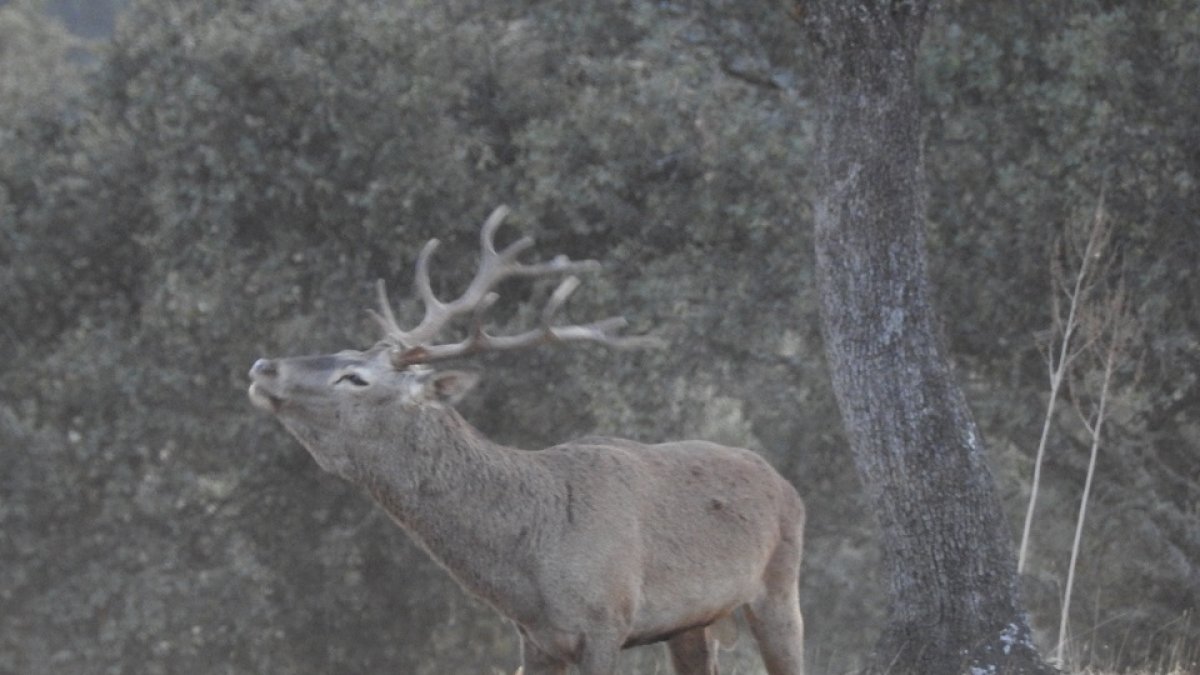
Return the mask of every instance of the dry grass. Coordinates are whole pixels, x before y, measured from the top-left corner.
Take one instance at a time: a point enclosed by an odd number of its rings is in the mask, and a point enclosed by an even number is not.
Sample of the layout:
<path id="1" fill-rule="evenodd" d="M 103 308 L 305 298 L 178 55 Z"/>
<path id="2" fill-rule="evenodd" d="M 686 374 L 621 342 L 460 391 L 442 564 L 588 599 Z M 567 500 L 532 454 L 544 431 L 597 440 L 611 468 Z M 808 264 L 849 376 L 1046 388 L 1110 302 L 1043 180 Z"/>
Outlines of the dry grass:
<path id="1" fill-rule="evenodd" d="M 1084 667 L 1064 667 L 1062 672 L 1074 675 L 1200 675 L 1200 644 L 1187 644 L 1181 639 L 1155 662 L 1124 668 L 1106 667 L 1101 664 L 1095 664 Z M 1069 662 L 1079 663 L 1080 659 Z"/>

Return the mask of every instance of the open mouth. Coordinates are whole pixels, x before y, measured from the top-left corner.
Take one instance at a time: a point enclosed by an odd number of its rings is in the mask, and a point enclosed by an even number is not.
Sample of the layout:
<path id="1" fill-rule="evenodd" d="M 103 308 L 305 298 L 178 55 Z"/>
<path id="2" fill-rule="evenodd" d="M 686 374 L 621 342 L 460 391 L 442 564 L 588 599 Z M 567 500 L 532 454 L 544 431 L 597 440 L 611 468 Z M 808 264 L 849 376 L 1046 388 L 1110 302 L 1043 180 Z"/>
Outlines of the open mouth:
<path id="1" fill-rule="evenodd" d="M 257 382 L 252 382 L 248 390 L 248 394 L 251 401 L 255 406 L 263 410 L 273 413 L 278 412 L 279 408 L 283 403 L 283 399 L 270 393 L 267 389 Z"/>

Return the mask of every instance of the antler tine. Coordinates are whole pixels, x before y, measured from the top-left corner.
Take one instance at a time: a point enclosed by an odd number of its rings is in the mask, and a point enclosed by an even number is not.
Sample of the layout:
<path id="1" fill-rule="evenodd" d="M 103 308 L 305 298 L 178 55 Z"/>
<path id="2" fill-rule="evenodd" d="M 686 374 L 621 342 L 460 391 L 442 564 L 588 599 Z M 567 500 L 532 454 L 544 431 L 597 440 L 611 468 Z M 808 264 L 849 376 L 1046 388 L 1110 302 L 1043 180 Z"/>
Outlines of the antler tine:
<path id="1" fill-rule="evenodd" d="M 367 310 L 380 326 L 384 332 L 386 339 L 397 340 L 405 332 L 399 327 L 387 296 L 386 283 L 382 278 L 377 280 L 376 289 L 377 299 L 381 312 L 370 309 Z"/>
<path id="2" fill-rule="evenodd" d="M 487 252 L 495 252 L 494 243 L 494 234 L 510 211 L 508 207 L 504 205 L 500 205 L 493 210 L 484 223 L 481 229 L 480 239 L 481 249 Z"/>
<path id="3" fill-rule="evenodd" d="M 618 316 L 580 325 L 553 326 L 550 321 L 581 283 L 578 278 L 572 276 L 563 280 L 551 295 L 542 311 L 540 327 L 512 335 L 490 335 L 483 329 L 481 313 L 477 313 L 472 333 L 459 343 L 415 347 L 392 356 L 395 367 L 434 362 L 487 351 L 502 351 L 522 349 L 549 343 L 566 342 L 594 342 L 618 349 L 659 348 L 666 344 L 655 336 L 624 336 L 615 333 L 627 325 L 626 318 Z M 491 292 L 482 304 L 490 305 L 499 297 Z"/>
<path id="4" fill-rule="evenodd" d="M 485 295 L 475 310 L 472 328 L 472 335 L 480 335 L 484 334 L 484 329 L 483 324 L 486 311 L 499 300 L 499 294 L 492 292 Z"/>
<path id="5" fill-rule="evenodd" d="M 485 258 L 494 258 L 503 266 L 505 276 L 534 276 L 557 273 L 582 273 L 600 270 L 600 263 L 593 260 L 572 261 L 565 255 L 559 255 L 549 261 L 531 264 L 525 264 L 515 261 L 518 255 L 534 245 L 535 241 L 532 237 L 524 236 L 510 244 L 497 253 L 494 242 L 495 233 L 509 212 L 507 206 L 500 206 L 495 209 L 484 224 L 481 233 L 481 248 Z"/>
<path id="6" fill-rule="evenodd" d="M 664 348 L 667 342 L 656 336 L 648 335 L 627 336 L 614 333 L 626 327 L 629 322 L 623 317 L 617 316 L 582 325 L 551 327 L 552 341 L 588 341 L 595 342 L 618 349 Z"/>
<path id="7" fill-rule="evenodd" d="M 381 279 L 377 280 L 376 291 L 380 311 L 367 310 L 383 329 L 385 338 L 399 347 L 409 348 L 418 346 L 421 342 L 420 328 L 435 324 L 440 328 L 437 316 L 445 305 L 433 293 L 428 269 L 429 261 L 440 242 L 435 238 L 427 242 L 418 256 L 415 274 L 415 284 L 425 307 L 425 316 L 416 330 L 406 331 L 399 326 L 387 295 L 385 281 Z"/>
<path id="8" fill-rule="evenodd" d="M 420 325 L 423 326 L 441 311 L 444 305 L 436 296 L 433 291 L 429 271 L 429 261 L 440 244 L 439 239 L 433 238 L 428 241 L 422 249 L 418 257 L 415 272 L 415 283 L 419 295 L 425 307 L 425 315 Z"/>
<path id="9" fill-rule="evenodd" d="M 551 295 L 542 313 L 542 324 L 544 328 L 550 328 L 553 317 L 570 296 L 578 287 L 581 283 L 578 277 L 570 276 L 563 280 Z"/>
<path id="10" fill-rule="evenodd" d="M 616 347 L 649 346 L 654 340 L 614 335 L 613 332 L 624 325 L 624 319 L 613 319 L 577 326 L 552 326 L 550 321 L 580 284 L 578 277 L 570 276 L 562 281 L 546 302 L 540 328 L 509 336 L 491 336 L 483 328 L 484 312 L 496 302 L 498 296 L 492 289 L 503 279 L 514 276 L 541 276 L 555 274 L 590 272 L 599 269 L 600 264 L 593 260 L 574 261 L 562 254 L 548 261 L 526 264 L 515 260 L 519 254 L 533 245 L 533 238 L 523 237 L 497 252 L 495 245 L 495 234 L 509 210 L 501 205 L 492 212 L 482 226 L 480 236 L 481 258 L 475 275 L 462 295 L 453 301 L 443 302 L 433 294 L 429 273 L 429 262 L 438 244 L 437 239 L 429 240 L 417 260 L 415 285 L 425 308 L 424 316 L 416 327 L 407 331 L 399 328 L 380 284 L 381 314 L 372 312 L 384 329 L 388 339 L 396 344 L 392 363 L 397 367 L 445 359 L 486 350 L 514 349 L 547 342 L 584 340 L 604 343 Z M 458 343 L 437 345 L 430 342 L 455 317 L 467 313 L 475 313 L 470 335 Z"/>
<path id="11" fill-rule="evenodd" d="M 494 240 L 495 233 L 510 212 L 507 206 L 502 205 L 494 209 L 481 228 L 480 241 L 481 249 L 485 257 L 496 257 L 506 261 L 512 261 L 519 253 L 534 245 L 534 240 L 526 235 L 510 245 L 500 252 L 496 251 Z"/>
<path id="12" fill-rule="evenodd" d="M 582 340 L 599 342 L 617 348 L 659 348 L 666 344 L 660 339 L 653 336 L 629 336 L 615 335 L 614 332 L 624 328 L 629 324 L 623 316 L 611 317 L 583 325 L 555 327 L 551 323 L 554 316 L 581 283 L 578 277 L 571 276 L 564 279 L 552 294 L 542 312 L 542 330 L 548 341 L 561 341 Z"/>
<path id="13" fill-rule="evenodd" d="M 425 313 L 419 325 L 409 331 L 402 331 L 402 346 L 412 348 L 423 345 L 434 339 L 449 322 L 459 315 L 474 311 L 478 314 L 495 301 L 485 302 L 491 293 L 491 288 L 504 278 L 516 274 L 525 273 L 514 259 L 520 252 L 532 246 L 533 239 L 525 237 L 507 247 L 501 252 L 496 251 L 494 241 L 495 233 L 509 212 L 508 208 L 502 205 L 493 210 L 481 228 L 480 240 L 481 258 L 475 275 L 461 297 L 449 302 L 441 302 L 432 291 L 429 273 L 429 261 L 438 244 L 438 239 L 429 240 L 418 258 L 415 281 L 418 292 L 425 306 Z M 547 270 L 539 273 L 550 273 L 558 270 Z"/>

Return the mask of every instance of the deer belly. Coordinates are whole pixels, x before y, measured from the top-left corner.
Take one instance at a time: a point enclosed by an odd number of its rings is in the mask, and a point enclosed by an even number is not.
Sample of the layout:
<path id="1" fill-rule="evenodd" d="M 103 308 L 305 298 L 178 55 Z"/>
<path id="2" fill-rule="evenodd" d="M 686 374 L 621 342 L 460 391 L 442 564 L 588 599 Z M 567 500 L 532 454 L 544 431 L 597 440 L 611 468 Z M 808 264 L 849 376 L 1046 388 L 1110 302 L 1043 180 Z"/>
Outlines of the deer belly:
<path id="1" fill-rule="evenodd" d="M 620 648 L 624 649 L 652 644 L 669 640 L 678 635 L 693 629 L 709 626 L 724 617 L 727 613 L 717 616 L 689 622 L 683 622 L 679 625 L 630 634 Z"/>
<path id="2" fill-rule="evenodd" d="M 667 640 L 685 631 L 710 625 L 723 618 L 740 606 L 750 601 L 760 593 L 761 585 L 755 575 L 743 575 L 739 578 L 721 575 L 690 577 L 685 572 L 673 578 L 672 583 L 663 583 L 644 590 L 624 646 L 629 647 Z"/>

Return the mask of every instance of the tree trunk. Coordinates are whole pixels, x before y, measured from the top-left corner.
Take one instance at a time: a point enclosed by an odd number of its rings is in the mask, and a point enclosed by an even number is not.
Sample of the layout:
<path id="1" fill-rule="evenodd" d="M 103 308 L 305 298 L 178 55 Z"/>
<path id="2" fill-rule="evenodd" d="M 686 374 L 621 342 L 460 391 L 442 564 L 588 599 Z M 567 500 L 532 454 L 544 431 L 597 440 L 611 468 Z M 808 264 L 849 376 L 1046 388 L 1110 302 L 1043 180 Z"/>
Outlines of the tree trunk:
<path id="1" fill-rule="evenodd" d="M 820 119 L 819 194 L 815 212 L 817 269 L 825 343 L 835 390 L 859 475 L 882 527 L 885 564 L 890 583 L 890 616 L 872 659 L 872 672 L 933 674 L 1054 672 L 1039 657 L 1017 599 L 1015 562 L 1010 539 L 976 425 L 951 370 L 932 304 L 925 249 L 926 199 L 915 57 L 927 5 L 922 1 L 822 0 L 797 6 L 820 55 Z"/>

